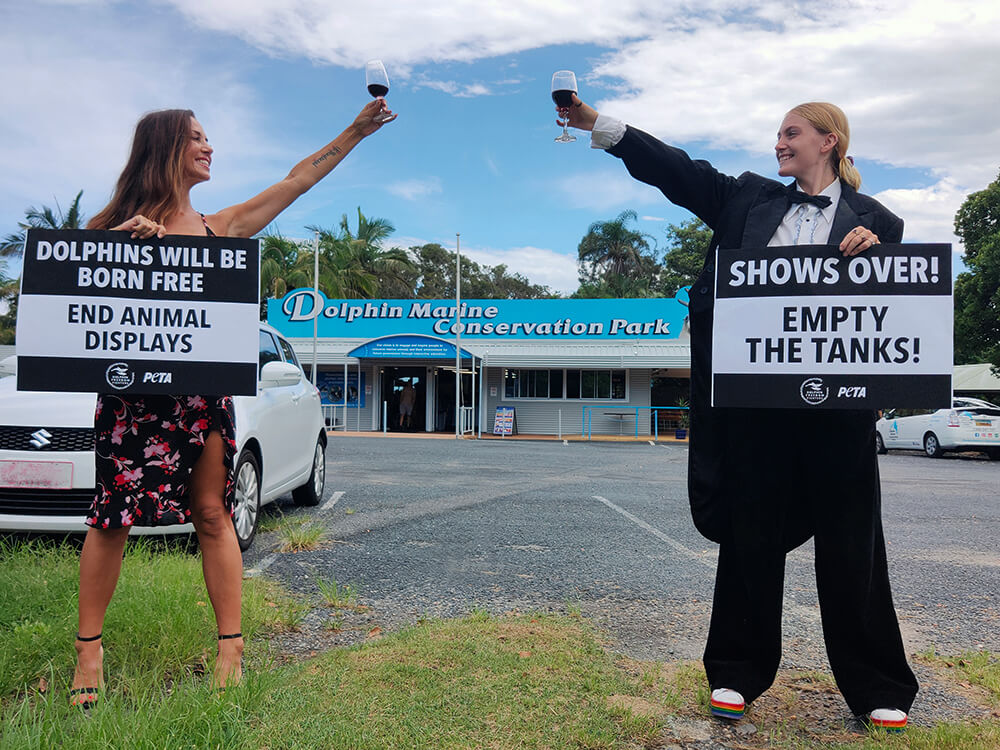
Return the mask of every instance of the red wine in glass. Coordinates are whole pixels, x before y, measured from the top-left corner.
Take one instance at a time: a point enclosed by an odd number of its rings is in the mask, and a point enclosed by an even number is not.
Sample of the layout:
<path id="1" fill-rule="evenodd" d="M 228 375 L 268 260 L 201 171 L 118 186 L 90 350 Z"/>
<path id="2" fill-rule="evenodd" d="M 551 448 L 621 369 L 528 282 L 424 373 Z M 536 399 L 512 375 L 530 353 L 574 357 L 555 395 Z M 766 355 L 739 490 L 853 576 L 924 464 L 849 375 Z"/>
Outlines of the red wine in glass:
<path id="1" fill-rule="evenodd" d="M 572 106 L 572 97 L 575 91 L 566 89 L 552 91 L 552 98 L 556 105 L 560 108 L 566 109 Z"/>
<path id="2" fill-rule="evenodd" d="M 572 96 L 578 90 L 575 74 L 571 71 L 563 70 L 553 73 L 551 87 L 552 99 L 560 110 L 560 116 L 568 122 L 568 110 L 573 105 Z M 567 125 L 563 126 L 563 131 L 554 141 L 561 143 L 575 142 L 577 138 L 569 133 Z"/>
<path id="3" fill-rule="evenodd" d="M 369 94 L 377 99 L 386 96 L 389 90 L 389 83 L 387 74 L 384 65 L 381 60 L 372 60 L 367 62 L 365 68 L 366 84 Z M 383 112 L 375 116 L 375 122 L 383 122 L 392 118 L 388 115 Z"/>

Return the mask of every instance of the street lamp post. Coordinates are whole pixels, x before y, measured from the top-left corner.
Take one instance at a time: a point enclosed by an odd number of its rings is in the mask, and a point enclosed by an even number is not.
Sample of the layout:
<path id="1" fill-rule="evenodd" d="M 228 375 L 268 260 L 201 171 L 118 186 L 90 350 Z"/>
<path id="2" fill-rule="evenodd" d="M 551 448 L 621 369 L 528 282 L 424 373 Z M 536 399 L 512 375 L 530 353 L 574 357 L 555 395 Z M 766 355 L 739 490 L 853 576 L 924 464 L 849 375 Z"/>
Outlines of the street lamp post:
<path id="1" fill-rule="evenodd" d="M 456 403 L 455 407 L 456 439 L 461 438 L 461 321 L 461 300 L 460 287 L 461 283 L 460 272 L 460 234 L 456 232 L 456 314 L 455 318 L 456 344 Z"/>
<path id="2" fill-rule="evenodd" d="M 313 304 L 318 307 L 319 306 L 318 275 L 319 231 L 314 232 L 314 287 Z M 317 354 L 318 324 L 319 314 L 313 315 L 313 345 L 312 368 L 312 383 L 315 387 L 317 383 Z"/>

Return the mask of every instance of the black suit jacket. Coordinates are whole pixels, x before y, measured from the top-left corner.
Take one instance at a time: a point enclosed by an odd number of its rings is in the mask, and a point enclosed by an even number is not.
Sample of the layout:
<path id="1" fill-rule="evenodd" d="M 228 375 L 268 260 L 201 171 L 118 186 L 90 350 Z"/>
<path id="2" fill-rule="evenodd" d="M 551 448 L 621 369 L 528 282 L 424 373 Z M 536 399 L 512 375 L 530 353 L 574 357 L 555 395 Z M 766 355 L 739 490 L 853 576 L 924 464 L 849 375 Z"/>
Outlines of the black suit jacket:
<path id="1" fill-rule="evenodd" d="M 729 410 L 711 407 L 711 342 L 714 295 L 714 250 L 766 247 L 789 207 L 785 184 L 750 172 L 734 177 L 720 173 L 708 161 L 691 159 L 684 151 L 668 145 L 638 129 L 627 127 L 624 138 L 608 152 L 621 159 L 634 178 L 659 188 L 670 201 L 691 211 L 714 231 L 702 273 L 691 288 L 689 307 L 692 351 L 691 372 L 691 422 L 688 481 L 692 515 L 696 526 L 705 537 L 720 543 L 728 531 L 728 499 L 723 492 Z M 882 242 L 897 243 L 902 240 L 903 222 L 874 199 L 859 193 L 844 182 L 828 242 L 835 246 L 855 226 L 863 226 L 874 232 Z M 783 435 L 761 435 L 757 439 L 774 440 L 776 447 L 788 438 Z M 788 543 L 790 549 L 805 540 L 792 538 Z M 874 440 L 872 414 L 872 432 L 866 439 Z"/>

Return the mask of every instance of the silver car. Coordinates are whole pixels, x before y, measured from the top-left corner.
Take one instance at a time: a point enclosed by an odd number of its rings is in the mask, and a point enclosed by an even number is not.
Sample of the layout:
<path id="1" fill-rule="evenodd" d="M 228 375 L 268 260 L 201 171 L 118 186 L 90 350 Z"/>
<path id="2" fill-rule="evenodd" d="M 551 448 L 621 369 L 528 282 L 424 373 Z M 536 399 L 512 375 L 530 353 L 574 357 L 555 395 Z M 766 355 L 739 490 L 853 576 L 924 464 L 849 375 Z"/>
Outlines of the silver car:
<path id="1" fill-rule="evenodd" d="M 928 410 L 924 409 L 905 409 L 887 410 L 876 424 L 876 443 L 879 454 L 891 449 L 923 450 L 927 456 L 939 458 L 947 451 L 984 451 L 992 460 L 1000 459 L 1000 406 L 974 398 L 955 396 L 951 409 Z"/>
<path id="2" fill-rule="evenodd" d="M 24 532 L 85 533 L 84 519 L 95 494 L 94 429 L 95 394 L 16 391 L 16 377 L 0 378 L 0 530 Z M 261 324 L 258 396 L 234 396 L 237 451 L 235 526 L 241 549 L 247 550 L 256 534 L 260 507 L 291 491 L 297 505 L 318 505 L 325 487 L 325 451 L 327 440 L 318 390 L 307 380 L 290 344 L 271 327 Z M 133 534 L 191 533 L 191 524 L 156 527 L 133 527 Z"/>

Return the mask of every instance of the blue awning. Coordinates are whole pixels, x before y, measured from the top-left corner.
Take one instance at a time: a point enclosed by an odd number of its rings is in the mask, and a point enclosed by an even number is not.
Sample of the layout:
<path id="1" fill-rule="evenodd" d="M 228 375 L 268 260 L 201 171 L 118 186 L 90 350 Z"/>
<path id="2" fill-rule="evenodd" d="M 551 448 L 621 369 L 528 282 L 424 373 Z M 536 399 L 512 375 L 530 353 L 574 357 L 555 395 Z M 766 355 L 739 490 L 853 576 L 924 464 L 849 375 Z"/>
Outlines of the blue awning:
<path id="1" fill-rule="evenodd" d="M 373 339 L 350 351 L 347 355 L 361 359 L 456 359 L 456 344 L 446 340 L 426 335 L 394 335 Z M 473 355 L 463 348 L 461 354 L 463 359 L 472 359 Z"/>

